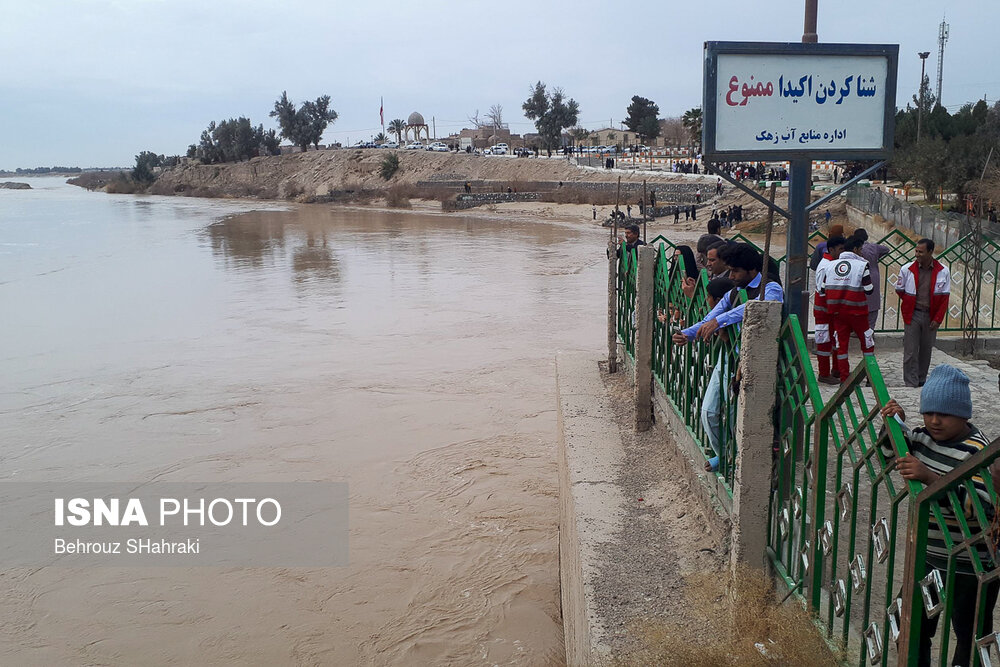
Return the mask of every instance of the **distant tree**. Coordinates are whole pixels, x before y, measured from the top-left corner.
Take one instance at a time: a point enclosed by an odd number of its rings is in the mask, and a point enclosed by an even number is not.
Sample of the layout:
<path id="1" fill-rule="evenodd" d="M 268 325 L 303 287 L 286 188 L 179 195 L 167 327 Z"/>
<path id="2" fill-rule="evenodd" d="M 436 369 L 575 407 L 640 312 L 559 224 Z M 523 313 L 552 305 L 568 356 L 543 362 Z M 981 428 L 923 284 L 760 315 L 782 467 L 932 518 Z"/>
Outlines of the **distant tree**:
<path id="1" fill-rule="evenodd" d="M 486 115 L 486 120 L 493 129 L 496 135 L 497 130 L 503 127 L 503 107 L 499 104 L 493 104 L 490 108 Z"/>
<path id="2" fill-rule="evenodd" d="M 522 105 L 526 118 L 535 121 L 535 126 L 545 147 L 550 156 L 553 148 L 558 147 L 561 136 L 563 130 L 576 124 L 578 120 L 579 106 L 574 99 L 566 99 L 562 88 L 554 88 L 550 95 L 546 90 L 546 84 L 540 81 L 532 88 L 531 95 Z"/>
<path id="3" fill-rule="evenodd" d="M 330 96 L 326 95 L 320 97 L 313 101 L 304 102 L 297 110 L 292 101 L 288 99 L 287 92 L 283 91 L 281 98 L 275 102 L 274 109 L 269 115 L 278 119 L 281 135 L 295 145 L 306 151 L 311 143 L 316 148 L 327 126 L 335 121 L 338 116 L 337 112 L 329 108 Z"/>
<path id="4" fill-rule="evenodd" d="M 685 112 L 682 117 L 682 124 L 688 130 L 690 141 L 699 147 L 701 143 L 702 125 L 702 111 L 701 107 L 695 107 Z"/>
<path id="5" fill-rule="evenodd" d="M 661 134 L 668 145 L 679 146 L 685 143 L 688 134 L 680 117 L 670 117 L 660 121 L 661 127 Z"/>
<path id="6" fill-rule="evenodd" d="M 575 127 L 569 130 L 569 135 L 574 141 L 574 145 L 582 145 L 590 134 L 589 131 L 581 127 Z"/>
<path id="7" fill-rule="evenodd" d="M 196 157 L 206 164 L 247 160 L 262 155 L 275 155 L 279 153 L 280 140 L 273 129 L 265 131 L 262 125 L 253 126 L 248 118 L 241 117 L 237 119 L 222 120 L 218 122 L 212 121 L 202 133 L 199 144 L 190 146 L 187 153 L 189 157 Z"/>
<path id="8" fill-rule="evenodd" d="M 388 138 L 384 133 L 381 132 L 373 138 L 373 142 L 378 145 L 383 144 L 387 142 Z"/>
<path id="9" fill-rule="evenodd" d="M 658 105 L 649 99 L 638 96 L 632 96 L 631 103 L 626 109 L 627 116 L 624 122 L 627 128 L 638 135 L 642 139 L 650 139 L 659 136 L 660 128 L 657 119 L 659 112 Z"/>
<path id="10" fill-rule="evenodd" d="M 136 182 L 143 185 L 147 185 L 153 182 L 156 178 L 153 171 L 157 167 L 161 166 L 164 159 L 163 155 L 158 155 L 149 151 L 144 151 L 135 156 L 135 166 L 131 173 L 132 179 Z"/>
<path id="11" fill-rule="evenodd" d="M 398 144 L 403 142 L 402 136 L 406 128 L 406 122 L 402 119 L 394 119 L 389 124 L 388 129 L 390 133 L 395 134 Z"/>
<path id="12" fill-rule="evenodd" d="M 488 122 L 483 121 L 480 117 L 478 108 L 474 112 L 467 117 L 468 122 L 472 125 L 474 129 L 480 129 L 488 125 Z"/>
<path id="13" fill-rule="evenodd" d="M 896 158 L 896 171 L 902 165 L 903 173 L 913 179 L 924 189 L 926 198 L 930 202 L 936 201 L 939 189 L 944 186 L 948 178 L 948 145 L 941 136 L 924 138 L 899 152 Z"/>
<path id="14" fill-rule="evenodd" d="M 658 119 L 654 116 L 648 116 L 643 119 L 638 128 L 637 133 L 644 141 L 654 139 L 660 135 L 661 127 Z"/>

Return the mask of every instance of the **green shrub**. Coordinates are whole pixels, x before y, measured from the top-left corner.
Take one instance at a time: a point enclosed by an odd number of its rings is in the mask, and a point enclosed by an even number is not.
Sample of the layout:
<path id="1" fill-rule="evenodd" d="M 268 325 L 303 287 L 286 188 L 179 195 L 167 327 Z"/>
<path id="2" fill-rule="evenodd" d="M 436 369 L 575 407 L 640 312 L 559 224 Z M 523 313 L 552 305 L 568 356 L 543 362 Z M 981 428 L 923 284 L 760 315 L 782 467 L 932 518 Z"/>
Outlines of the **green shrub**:
<path id="1" fill-rule="evenodd" d="M 398 170 L 400 165 L 398 156 L 394 153 L 391 153 L 383 157 L 380 168 L 380 175 L 385 180 L 389 180 Z"/>

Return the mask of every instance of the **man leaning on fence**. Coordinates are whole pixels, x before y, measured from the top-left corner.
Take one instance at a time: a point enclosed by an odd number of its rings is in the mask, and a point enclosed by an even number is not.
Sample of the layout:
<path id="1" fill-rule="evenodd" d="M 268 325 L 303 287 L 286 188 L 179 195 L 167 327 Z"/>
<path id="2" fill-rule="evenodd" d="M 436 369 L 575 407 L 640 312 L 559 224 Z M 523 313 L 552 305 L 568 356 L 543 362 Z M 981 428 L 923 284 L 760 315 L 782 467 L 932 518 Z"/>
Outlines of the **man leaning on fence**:
<path id="1" fill-rule="evenodd" d="M 915 387 L 922 386 L 926 380 L 931 358 L 931 353 L 939 327 L 947 314 L 951 285 L 949 269 L 933 258 L 934 240 L 924 238 L 918 241 L 914 250 L 916 259 L 901 268 L 895 287 L 901 303 L 901 312 L 904 322 L 903 359 L 903 378 L 906 386 Z"/>
<path id="2" fill-rule="evenodd" d="M 746 304 L 739 304 L 739 290 L 744 289 L 749 300 L 758 298 L 761 291 L 762 276 L 760 272 L 763 255 L 749 244 L 740 243 L 727 250 L 725 257 L 729 267 L 729 278 L 735 283 L 735 287 L 721 298 L 702 320 L 672 335 L 673 344 L 684 345 L 696 339 L 708 342 L 719 331 L 742 323 Z M 720 446 L 719 430 L 721 426 L 722 393 L 729 384 L 729 377 L 735 369 L 727 366 L 724 359 L 715 364 L 702 404 L 702 416 L 709 442 L 717 456 L 705 466 L 710 470 L 717 468 L 720 457 L 725 455 Z M 783 289 L 776 276 L 770 276 L 763 288 L 765 300 L 783 302 Z M 737 335 L 735 327 L 730 335 Z"/>
<path id="3" fill-rule="evenodd" d="M 924 426 L 910 430 L 903 426 L 909 454 L 894 463 L 902 478 L 930 485 L 991 443 L 971 421 L 972 403 L 969 378 L 957 368 L 942 363 L 930 374 L 921 392 L 920 405 Z M 955 572 L 954 583 L 942 593 L 952 600 L 951 622 L 956 638 L 951 665 L 969 666 L 976 627 L 978 580 L 968 549 L 960 549 L 953 557 Z M 961 509 L 973 540 L 973 547 L 986 572 L 994 568 L 989 551 L 981 534 L 988 526 L 981 527 L 975 505 L 979 504 L 988 521 L 995 515 L 995 508 L 982 476 L 971 477 L 970 485 L 959 487 L 955 493 L 955 501 Z M 927 529 L 926 564 L 929 570 L 936 567 L 948 587 L 949 550 L 945 541 L 945 530 L 955 545 L 967 540 L 950 500 L 940 500 L 941 517 L 946 525 L 941 526 L 932 512 Z M 931 619 L 923 608 L 920 632 L 919 666 L 931 666 L 931 646 L 939 621 L 946 613 L 938 613 Z M 993 612 L 1000 590 L 1000 580 L 992 579 L 982 587 L 984 610 L 982 637 L 993 632 Z M 895 400 L 890 400 L 882 410 L 882 417 L 905 419 L 904 411 Z M 892 445 L 886 441 L 882 451 L 890 460 L 896 456 Z M 1000 474 L 994 464 L 990 476 L 995 487 L 1000 480 Z"/>

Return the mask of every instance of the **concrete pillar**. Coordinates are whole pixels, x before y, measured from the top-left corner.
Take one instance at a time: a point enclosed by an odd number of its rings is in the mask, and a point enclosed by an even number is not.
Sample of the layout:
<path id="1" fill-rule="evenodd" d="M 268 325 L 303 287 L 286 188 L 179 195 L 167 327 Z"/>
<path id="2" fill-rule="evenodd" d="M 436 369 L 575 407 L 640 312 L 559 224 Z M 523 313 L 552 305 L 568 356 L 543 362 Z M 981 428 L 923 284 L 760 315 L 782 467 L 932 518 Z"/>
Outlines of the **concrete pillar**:
<path id="1" fill-rule="evenodd" d="M 608 328 L 607 332 L 608 348 L 608 372 L 612 374 L 617 372 L 617 254 L 617 240 L 613 239 L 608 242 Z"/>
<path id="2" fill-rule="evenodd" d="M 767 515 L 771 481 L 773 428 L 772 413 L 775 402 L 778 350 L 777 340 L 780 328 L 782 303 L 755 300 L 747 303 L 742 328 L 740 347 L 740 368 L 742 376 L 738 401 L 736 431 L 737 451 L 733 489 L 732 534 L 731 565 L 734 575 L 739 565 L 763 569 L 766 563 Z"/>
<path id="3" fill-rule="evenodd" d="M 646 245 L 638 246 L 638 256 L 636 300 L 635 381 L 634 393 L 635 411 L 635 428 L 637 432 L 647 431 L 651 426 L 652 405 L 651 386 L 652 377 L 651 372 L 653 321 L 653 304 L 654 278 L 657 249 Z"/>

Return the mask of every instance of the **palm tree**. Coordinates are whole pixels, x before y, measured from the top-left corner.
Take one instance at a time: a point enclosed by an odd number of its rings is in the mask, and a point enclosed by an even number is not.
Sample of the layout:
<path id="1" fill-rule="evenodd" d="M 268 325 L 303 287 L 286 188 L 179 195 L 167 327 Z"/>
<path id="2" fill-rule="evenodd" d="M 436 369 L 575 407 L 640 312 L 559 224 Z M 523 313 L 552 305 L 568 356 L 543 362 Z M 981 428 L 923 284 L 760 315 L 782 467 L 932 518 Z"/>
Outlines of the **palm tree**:
<path id="1" fill-rule="evenodd" d="M 373 142 L 379 145 L 383 144 L 387 142 L 388 138 L 385 134 L 380 132 L 379 134 L 374 137 Z"/>
<path id="2" fill-rule="evenodd" d="M 575 127 L 569 131 L 569 134 L 574 140 L 575 145 L 581 145 L 588 136 L 589 135 L 589 131 L 581 127 Z"/>
<path id="3" fill-rule="evenodd" d="M 682 123 L 684 127 L 688 129 L 693 143 L 700 146 L 702 131 L 702 111 L 701 107 L 695 107 L 685 112 L 682 117 Z"/>
<path id="4" fill-rule="evenodd" d="M 406 127 L 406 122 L 401 119 L 394 119 L 389 124 L 388 131 L 396 135 L 398 143 L 402 143 L 402 136 Z"/>

